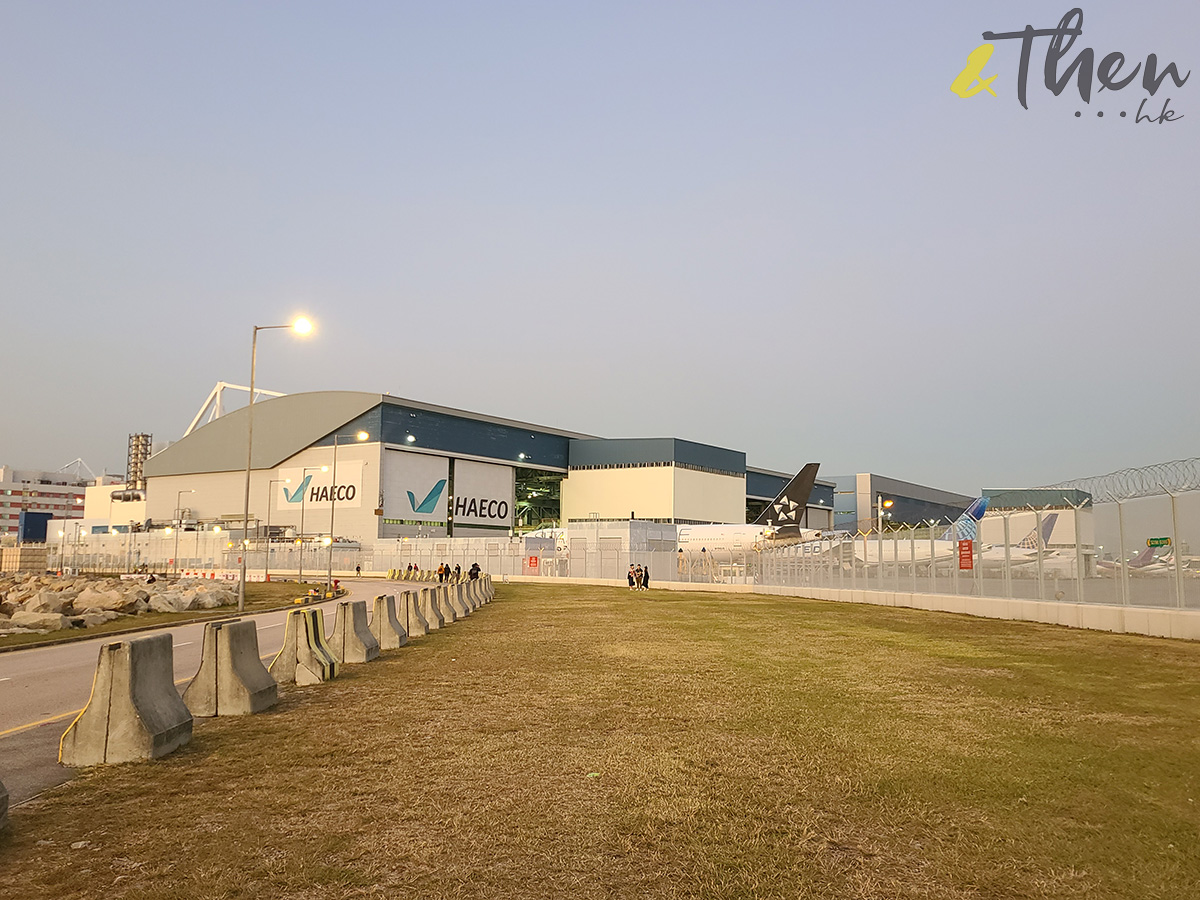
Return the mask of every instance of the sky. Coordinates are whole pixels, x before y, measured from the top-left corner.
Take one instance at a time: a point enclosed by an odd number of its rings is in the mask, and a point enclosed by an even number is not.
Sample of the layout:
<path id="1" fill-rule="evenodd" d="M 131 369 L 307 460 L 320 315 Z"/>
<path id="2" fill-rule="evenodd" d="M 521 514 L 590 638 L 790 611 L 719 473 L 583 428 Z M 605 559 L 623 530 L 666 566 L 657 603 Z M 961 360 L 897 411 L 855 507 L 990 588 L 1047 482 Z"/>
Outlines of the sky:
<path id="1" fill-rule="evenodd" d="M 177 440 L 216 381 L 248 383 L 251 329 L 309 315 L 317 328 L 305 341 L 279 330 L 259 335 L 258 385 L 279 392 L 362 389 L 608 437 L 675 436 L 745 451 L 750 465 L 792 471 L 815 459 L 827 475 L 869 471 L 974 495 L 982 487 L 1029 486 L 1200 454 L 1200 417 L 1190 409 L 1197 388 L 1200 74 L 1149 96 L 1140 81 L 1082 99 L 1073 82 L 1057 97 L 1041 82 L 1047 39 L 1033 42 L 1026 110 L 1016 99 L 1019 41 L 999 40 L 984 71 L 997 95 L 958 96 L 949 88 L 985 32 L 1055 27 L 1067 4 L 662 2 L 96 3 L 7 0 L 0 8 L 0 379 L 0 464 L 52 470 L 76 458 L 120 474 L 130 431 Z M 1085 47 L 1126 55 L 1124 75 L 1151 53 L 1185 73 L 1200 66 L 1200 5 L 1189 1 L 1085 4 L 1083 28 L 1063 67 Z M 1157 118 L 1166 99 L 1178 120 L 1134 122 L 1140 103 Z"/>

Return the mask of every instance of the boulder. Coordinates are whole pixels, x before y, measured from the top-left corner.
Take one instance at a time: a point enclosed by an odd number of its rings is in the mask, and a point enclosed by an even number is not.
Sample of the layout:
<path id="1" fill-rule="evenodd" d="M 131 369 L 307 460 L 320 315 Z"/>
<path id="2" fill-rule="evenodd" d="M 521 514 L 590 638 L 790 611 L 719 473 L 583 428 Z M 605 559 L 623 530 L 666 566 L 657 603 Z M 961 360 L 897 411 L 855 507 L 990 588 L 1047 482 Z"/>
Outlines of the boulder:
<path id="1" fill-rule="evenodd" d="M 74 594 L 67 592 L 54 592 L 47 589 L 43 589 L 24 604 L 23 608 L 25 612 L 46 613 L 59 613 L 70 612 L 71 602 L 74 598 Z"/>
<path id="2" fill-rule="evenodd" d="M 44 629 L 48 631 L 59 630 L 70 627 L 69 620 L 63 615 L 56 613 L 42 613 L 19 611 L 12 616 L 10 625 L 22 626 L 32 629 Z"/>
<path id="3" fill-rule="evenodd" d="M 173 613 L 182 611 L 186 606 L 181 595 L 175 591 L 161 594 L 155 594 L 147 601 L 137 601 L 138 604 L 145 602 L 150 612 Z"/>
<path id="4" fill-rule="evenodd" d="M 84 612 L 78 617 L 82 620 L 84 627 L 90 627 L 107 622 L 120 617 L 119 613 L 105 610 L 89 610 Z"/>
<path id="5" fill-rule="evenodd" d="M 136 599 L 127 597 L 118 591 L 100 591 L 90 586 L 82 591 L 74 601 L 75 609 L 102 609 L 120 612 L 132 612 L 136 605 Z"/>

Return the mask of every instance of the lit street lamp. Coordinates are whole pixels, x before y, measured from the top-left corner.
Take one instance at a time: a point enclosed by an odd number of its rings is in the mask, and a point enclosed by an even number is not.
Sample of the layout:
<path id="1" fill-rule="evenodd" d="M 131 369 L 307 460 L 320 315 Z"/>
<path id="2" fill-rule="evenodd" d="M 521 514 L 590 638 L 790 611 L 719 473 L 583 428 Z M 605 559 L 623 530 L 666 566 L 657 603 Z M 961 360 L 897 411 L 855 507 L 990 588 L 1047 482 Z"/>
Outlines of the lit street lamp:
<path id="1" fill-rule="evenodd" d="M 297 583 L 299 584 L 303 582 L 304 525 L 307 490 L 301 494 L 301 511 L 299 545 L 300 549 L 299 558 Z M 323 465 L 319 466 L 303 467 L 302 472 L 302 486 L 305 477 L 309 471 L 320 471 L 324 472 L 329 470 L 328 466 Z"/>
<path id="2" fill-rule="evenodd" d="M 271 547 L 270 517 L 271 509 L 274 500 L 273 485 L 279 483 L 290 483 L 290 478 L 274 479 L 269 481 L 266 526 L 266 537 L 267 543 L 264 567 L 264 580 L 269 582 L 269 555 Z"/>
<path id="3" fill-rule="evenodd" d="M 331 492 L 330 496 L 331 504 L 329 554 L 327 581 L 327 593 L 332 591 L 332 565 L 334 529 L 334 517 L 336 505 L 337 484 L 336 479 L 336 469 L 337 449 L 340 436 L 335 433 L 334 436 L 331 478 Z M 365 431 L 358 431 L 355 436 L 355 440 L 362 442 L 368 440 L 369 434 Z"/>
<path id="4" fill-rule="evenodd" d="M 252 343 L 251 375 L 249 387 L 249 404 L 247 410 L 247 453 L 245 474 L 243 531 L 238 598 L 238 611 L 243 612 L 245 607 L 246 558 L 249 544 L 248 536 L 253 427 L 253 407 L 255 396 L 256 358 L 257 334 L 259 330 L 269 330 L 289 328 L 299 335 L 305 335 L 311 332 L 312 324 L 305 318 L 299 318 L 289 325 L 265 326 L 253 326 Z"/>
<path id="5" fill-rule="evenodd" d="M 175 531 L 173 565 L 173 575 L 177 575 L 178 569 L 178 552 L 179 532 L 182 528 L 181 505 L 181 497 L 182 493 L 194 493 L 195 489 L 177 490 L 177 505 L 175 511 Z"/>

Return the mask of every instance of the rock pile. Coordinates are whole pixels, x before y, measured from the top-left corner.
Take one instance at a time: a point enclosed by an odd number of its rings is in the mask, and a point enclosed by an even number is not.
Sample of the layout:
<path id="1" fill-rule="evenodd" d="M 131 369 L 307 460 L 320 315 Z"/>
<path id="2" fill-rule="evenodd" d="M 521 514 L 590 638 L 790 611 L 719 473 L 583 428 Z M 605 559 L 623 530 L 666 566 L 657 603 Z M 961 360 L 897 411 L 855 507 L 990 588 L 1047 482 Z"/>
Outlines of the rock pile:
<path id="1" fill-rule="evenodd" d="M 9 634 L 44 633 L 70 628 L 85 628 L 118 618 L 148 612 L 178 612 L 201 609 L 209 609 L 236 604 L 236 594 L 225 583 L 201 580 L 157 581 L 153 585 L 134 580 L 78 577 L 70 578 L 19 574 L 0 577 L 0 641 Z"/>

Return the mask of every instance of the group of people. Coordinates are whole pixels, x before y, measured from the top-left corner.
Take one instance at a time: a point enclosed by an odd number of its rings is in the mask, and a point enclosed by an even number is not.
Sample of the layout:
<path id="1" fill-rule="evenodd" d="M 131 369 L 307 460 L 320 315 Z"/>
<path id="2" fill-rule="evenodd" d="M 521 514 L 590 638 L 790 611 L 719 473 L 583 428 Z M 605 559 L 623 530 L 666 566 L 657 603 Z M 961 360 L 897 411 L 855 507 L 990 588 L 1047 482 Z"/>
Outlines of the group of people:
<path id="1" fill-rule="evenodd" d="M 436 570 L 437 581 L 441 583 L 460 580 L 462 572 L 460 565 L 456 564 L 452 567 L 447 563 L 441 563 Z M 468 571 L 468 577 L 472 580 L 478 579 L 482 570 L 476 561 Z M 406 570 L 410 579 L 414 573 L 421 572 L 417 564 L 409 563 Z"/>
<path id="2" fill-rule="evenodd" d="M 628 578 L 628 582 L 630 590 L 649 590 L 650 575 L 648 565 L 644 566 L 640 564 L 631 564 L 629 568 Z"/>
<path id="3" fill-rule="evenodd" d="M 449 581 L 452 579 L 456 581 L 460 579 L 461 575 L 461 567 L 457 564 L 452 568 L 448 563 L 444 563 L 438 566 L 437 573 L 437 579 L 439 583 Z"/>

